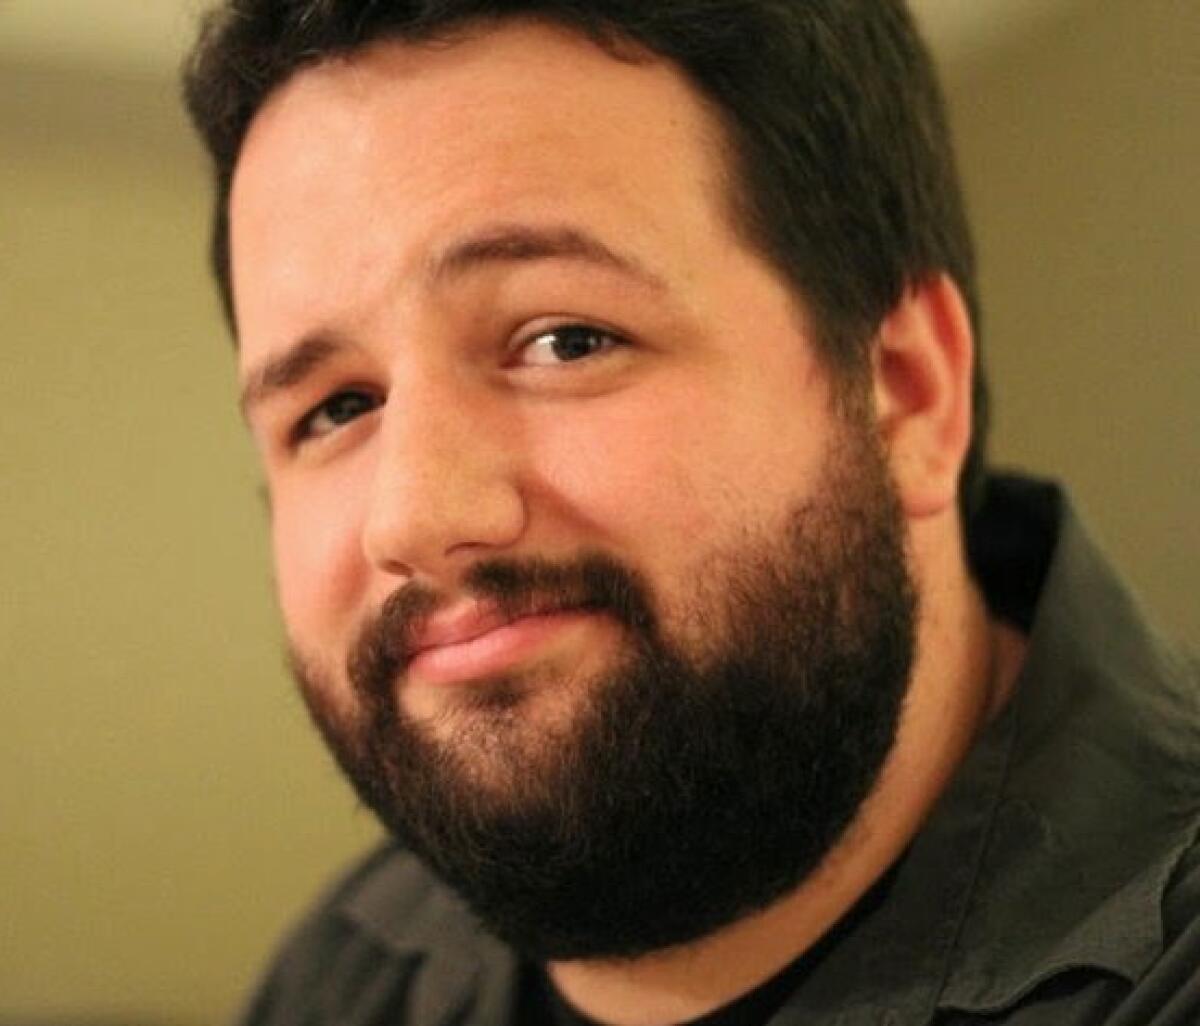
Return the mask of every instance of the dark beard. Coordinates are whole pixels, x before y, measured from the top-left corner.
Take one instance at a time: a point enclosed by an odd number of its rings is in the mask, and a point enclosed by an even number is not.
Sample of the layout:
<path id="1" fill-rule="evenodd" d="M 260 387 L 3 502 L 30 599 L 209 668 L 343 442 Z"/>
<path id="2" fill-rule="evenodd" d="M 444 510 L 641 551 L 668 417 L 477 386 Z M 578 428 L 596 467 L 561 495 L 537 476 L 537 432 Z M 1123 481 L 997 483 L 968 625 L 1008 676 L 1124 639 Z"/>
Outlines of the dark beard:
<path id="1" fill-rule="evenodd" d="M 355 703 L 349 713 L 334 700 L 335 685 L 293 652 L 295 671 L 315 721 L 360 796 L 389 830 L 460 894 L 488 928 L 525 956 L 543 961 L 631 957 L 696 939 L 772 903 L 804 881 L 840 837 L 873 786 L 892 746 L 914 654 L 915 599 L 905 562 L 903 524 L 878 446 L 864 429 L 830 451 L 814 502 L 794 512 L 785 533 L 712 554 L 688 604 L 691 632 L 704 625 L 706 641 L 685 646 L 663 633 L 650 588 L 637 574 L 597 552 L 566 564 L 501 560 L 476 566 L 464 590 L 512 610 L 585 607 L 620 623 L 625 643 L 615 665 L 599 679 L 582 682 L 566 727 L 534 736 L 521 718 L 524 698 L 556 682 L 513 678 L 470 689 L 440 727 L 454 729 L 452 741 L 405 714 L 398 701 L 408 639 L 438 598 L 410 586 L 397 593 L 363 630 L 348 662 Z"/>

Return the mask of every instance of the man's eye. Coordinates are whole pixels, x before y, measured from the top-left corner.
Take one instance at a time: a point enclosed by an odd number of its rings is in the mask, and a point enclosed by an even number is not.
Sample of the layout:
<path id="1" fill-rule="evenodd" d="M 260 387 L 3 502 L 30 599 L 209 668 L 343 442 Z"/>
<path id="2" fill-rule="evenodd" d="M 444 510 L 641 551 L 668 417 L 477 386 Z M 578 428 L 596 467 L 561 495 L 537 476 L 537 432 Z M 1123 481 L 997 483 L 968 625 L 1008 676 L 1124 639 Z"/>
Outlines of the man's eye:
<path id="1" fill-rule="evenodd" d="M 315 407 L 300 420 L 294 431 L 294 441 L 299 443 L 327 435 L 353 420 L 372 411 L 380 405 L 380 399 L 366 392 L 349 390 L 333 394 Z"/>
<path id="2" fill-rule="evenodd" d="M 624 344 L 624 340 L 612 332 L 592 325 L 582 324 L 566 324 L 539 333 L 528 340 L 522 347 L 520 362 L 527 366 L 555 366 L 581 360 L 608 352 Z"/>

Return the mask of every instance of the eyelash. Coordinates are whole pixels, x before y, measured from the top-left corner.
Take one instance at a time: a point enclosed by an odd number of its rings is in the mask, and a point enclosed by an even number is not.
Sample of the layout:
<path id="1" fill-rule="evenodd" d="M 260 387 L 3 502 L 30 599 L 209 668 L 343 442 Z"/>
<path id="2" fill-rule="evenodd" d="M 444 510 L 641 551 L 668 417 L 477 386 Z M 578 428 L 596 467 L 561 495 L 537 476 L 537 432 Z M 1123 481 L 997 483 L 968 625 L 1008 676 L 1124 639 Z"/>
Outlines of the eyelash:
<path id="1" fill-rule="evenodd" d="M 297 422 L 290 433 L 289 440 L 293 448 L 306 442 L 325 437 L 359 417 L 377 408 L 383 403 L 365 389 L 343 389 L 334 392 L 311 409 Z M 320 416 L 329 414 L 335 403 L 351 398 L 362 401 L 361 409 L 340 423 L 331 419 L 332 425 L 329 429 L 318 432 L 313 429 L 314 422 Z"/>
<path id="2" fill-rule="evenodd" d="M 529 364 L 536 367 L 559 366 L 579 362 L 601 356 L 628 345 L 628 341 L 620 335 L 606 328 L 585 322 L 566 322 L 537 331 L 530 336 L 518 347 L 518 355 L 530 352 L 536 343 L 542 340 L 572 334 L 576 335 L 576 342 L 582 336 L 591 341 L 597 340 L 608 343 L 601 348 L 551 364 Z"/>

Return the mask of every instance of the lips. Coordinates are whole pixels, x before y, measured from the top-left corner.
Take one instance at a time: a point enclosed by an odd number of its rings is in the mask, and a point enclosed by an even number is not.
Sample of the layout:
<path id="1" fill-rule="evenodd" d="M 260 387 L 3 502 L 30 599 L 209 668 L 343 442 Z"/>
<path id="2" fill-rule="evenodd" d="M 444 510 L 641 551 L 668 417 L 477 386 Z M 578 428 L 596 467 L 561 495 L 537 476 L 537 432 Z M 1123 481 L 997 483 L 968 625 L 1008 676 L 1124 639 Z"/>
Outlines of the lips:
<path id="1" fill-rule="evenodd" d="M 407 672 L 410 680 L 437 685 L 457 684 L 495 679 L 511 672 L 521 664 L 537 656 L 589 618 L 589 614 L 582 610 L 557 607 L 540 607 L 515 611 L 476 601 L 468 601 L 436 613 L 418 625 L 407 651 Z"/>
<path id="2" fill-rule="evenodd" d="M 427 650 L 466 643 L 507 625 L 522 616 L 502 613 L 496 606 L 473 601 L 467 601 L 438 613 L 427 619 L 417 631 L 409 647 L 409 657 L 413 658 Z"/>

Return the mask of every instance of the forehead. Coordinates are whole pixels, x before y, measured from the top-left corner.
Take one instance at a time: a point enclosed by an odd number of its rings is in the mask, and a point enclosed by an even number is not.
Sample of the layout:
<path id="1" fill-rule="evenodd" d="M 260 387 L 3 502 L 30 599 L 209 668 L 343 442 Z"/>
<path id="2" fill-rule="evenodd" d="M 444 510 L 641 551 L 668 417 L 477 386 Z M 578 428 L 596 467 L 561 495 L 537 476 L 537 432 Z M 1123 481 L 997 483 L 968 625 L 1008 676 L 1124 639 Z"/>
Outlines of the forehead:
<path id="1" fill-rule="evenodd" d="M 542 19 L 514 18 L 499 22 L 468 25 L 447 38 L 421 42 L 381 39 L 349 53 L 302 68 L 272 94 L 252 122 L 242 154 L 259 146 L 263 135 L 278 135 L 299 111 L 301 134 L 316 127 L 309 119 L 315 114 L 322 118 L 321 130 L 350 129 L 372 111 L 399 116 L 394 133 L 416 144 L 432 136 L 443 138 L 464 129 L 494 140 L 511 131 L 521 114 L 543 121 L 547 136 L 584 136 L 613 128 L 635 134 L 640 143 L 677 142 L 680 129 L 717 139 L 715 125 L 704 112 L 698 95 L 673 64 L 629 42 L 608 49 L 571 28 Z"/>
<path id="2" fill-rule="evenodd" d="M 312 273 L 351 275 L 360 286 L 385 257 L 394 264 L 426 258 L 442 239 L 467 232 L 483 218 L 570 221 L 600 234 L 619 233 L 626 246 L 660 250 L 660 261 L 717 230 L 726 187 L 719 124 L 684 76 L 668 62 L 646 55 L 620 60 L 583 35 L 540 21 L 513 21 L 468 32 L 450 41 L 414 44 L 386 41 L 300 71 L 273 95 L 251 125 L 235 175 L 230 214 L 238 324 L 254 317 L 262 300 L 278 309 L 279 289 Z M 324 266 L 305 266 L 306 253 Z"/>

